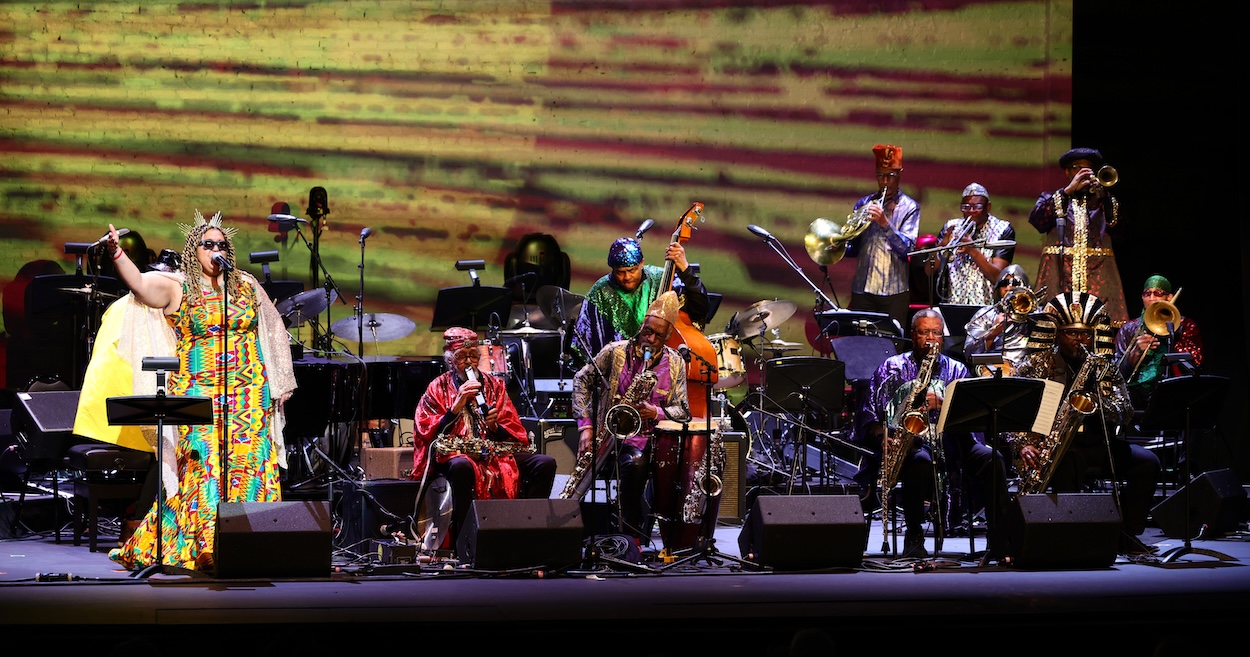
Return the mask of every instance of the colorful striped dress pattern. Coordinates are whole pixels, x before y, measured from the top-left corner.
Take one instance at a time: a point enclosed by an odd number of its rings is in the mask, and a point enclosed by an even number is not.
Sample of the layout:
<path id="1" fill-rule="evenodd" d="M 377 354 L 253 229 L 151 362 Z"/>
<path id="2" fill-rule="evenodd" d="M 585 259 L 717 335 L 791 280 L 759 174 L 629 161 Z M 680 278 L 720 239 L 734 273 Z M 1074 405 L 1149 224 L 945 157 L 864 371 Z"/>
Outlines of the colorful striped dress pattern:
<path id="1" fill-rule="evenodd" d="M 179 493 L 166 496 L 160 523 L 163 536 L 162 559 L 165 564 L 189 569 L 212 570 L 218 502 L 263 502 L 280 500 L 280 473 L 277 456 L 264 415 L 271 402 L 258 339 L 259 309 L 250 294 L 229 296 L 229 328 L 223 335 L 221 291 L 208 288 L 202 289 L 204 304 L 196 306 L 186 303 L 187 295 L 197 293 L 184 285 L 184 302 L 179 312 L 168 317 L 178 336 L 181 371 L 169 375 L 168 394 L 210 397 L 214 411 L 214 424 L 178 427 L 177 458 Z M 130 539 L 124 545 L 110 553 L 111 558 L 130 569 L 156 564 L 154 536 L 157 522 L 154 506 Z M 227 495 L 221 499 L 221 457 L 228 457 Z M 224 456 L 220 448 L 224 432 L 228 446 Z"/>

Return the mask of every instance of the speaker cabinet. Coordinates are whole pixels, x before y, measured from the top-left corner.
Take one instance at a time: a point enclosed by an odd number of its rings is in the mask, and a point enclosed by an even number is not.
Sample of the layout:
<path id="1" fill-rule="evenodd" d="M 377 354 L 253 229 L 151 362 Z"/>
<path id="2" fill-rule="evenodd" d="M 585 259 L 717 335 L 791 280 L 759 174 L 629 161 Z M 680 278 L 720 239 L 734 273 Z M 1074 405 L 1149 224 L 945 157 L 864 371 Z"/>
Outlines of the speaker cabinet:
<path id="1" fill-rule="evenodd" d="M 223 578 L 298 577 L 328 577 L 331 572 L 332 541 L 331 534 L 332 521 L 329 503 L 325 501 L 302 501 L 298 502 L 248 502 L 219 504 L 215 553 L 216 577 Z"/>
<path id="2" fill-rule="evenodd" d="M 13 410 L 12 421 L 14 434 L 24 460 L 31 465 L 58 463 L 71 446 L 84 443 L 86 439 L 74 436 L 72 432 L 76 416 L 80 392 L 76 390 L 56 390 L 24 393 L 17 394 L 17 405 Z"/>
<path id="3" fill-rule="evenodd" d="M 360 450 L 360 462 L 366 479 L 371 480 L 400 479 L 407 479 L 412 474 L 414 459 L 414 447 L 368 447 Z"/>
<path id="4" fill-rule="evenodd" d="M 728 431 L 720 432 L 725 452 L 725 463 L 721 476 L 723 486 L 720 499 L 718 515 L 719 520 L 741 522 L 746 514 L 746 485 L 745 487 L 746 459 L 749 446 L 745 432 Z"/>
<path id="5" fill-rule="evenodd" d="M 544 567 L 556 569 L 577 565 L 583 556 L 584 530 L 579 501 L 559 499 L 504 499 L 500 500 L 474 500 L 464 527 L 458 534 L 457 554 L 460 561 L 478 569 L 497 570 Z"/>
<path id="6" fill-rule="evenodd" d="M 1224 534 L 1236 529 L 1239 523 L 1246 518 L 1245 511 L 1246 492 L 1232 469 L 1222 469 L 1205 472 L 1161 502 L 1152 509 L 1151 514 L 1156 524 L 1166 536 L 1193 539 L 1205 525 L 1207 534 Z M 1186 506 L 1186 494 L 1190 497 Z M 1188 505 L 1188 521 L 1185 513 Z"/>
<path id="7" fill-rule="evenodd" d="M 539 452 L 553 457 L 557 464 L 557 474 L 572 474 L 577 460 L 577 450 L 579 438 L 576 419 L 548 419 L 529 417 L 523 417 L 522 422 L 530 442 Z"/>
<path id="8" fill-rule="evenodd" d="M 347 486 L 341 490 L 338 506 L 342 529 L 335 542 L 338 547 L 361 551 L 369 539 L 388 539 L 391 535 L 382 528 L 399 522 L 404 532 L 409 532 L 409 523 L 404 521 L 414 516 L 416 505 L 416 500 L 420 487 L 420 481 L 402 479 L 380 479 Z M 372 448 L 363 452 L 369 452 L 385 448 Z"/>
<path id="9" fill-rule="evenodd" d="M 867 544 L 868 527 L 858 495 L 843 495 L 769 496 L 756 497 L 738 538 L 741 557 L 778 570 L 806 570 L 836 567 L 856 567 L 861 564 Z"/>
<path id="10" fill-rule="evenodd" d="M 1013 516 L 1011 549 L 1014 563 L 1023 568 L 1045 569 L 1050 568 L 1096 568 L 1109 567 L 1115 560 L 1119 543 L 1121 517 L 1111 494 L 1062 493 L 1058 494 L 1032 494 L 1019 496 L 1010 510 Z"/>

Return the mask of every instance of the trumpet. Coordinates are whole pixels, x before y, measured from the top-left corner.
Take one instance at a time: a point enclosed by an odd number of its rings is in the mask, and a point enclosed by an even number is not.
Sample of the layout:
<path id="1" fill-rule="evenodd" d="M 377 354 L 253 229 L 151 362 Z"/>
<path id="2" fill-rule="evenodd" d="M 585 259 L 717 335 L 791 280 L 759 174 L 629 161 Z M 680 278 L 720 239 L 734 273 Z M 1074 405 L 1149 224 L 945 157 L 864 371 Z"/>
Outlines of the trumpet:
<path id="1" fill-rule="evenodd" d="M 1103 165 L 1094 173 L 1090 181 L 1090 191 L 1094 192 L 1096 187 L 1109 188 L 1117 184 L 1119 179 L 1117 170 L 1112 165 Z"/>
<path id="2" fill-rule="evenodd" d="M 1179 325 L 1181 318 L 1180 314 L 1174 302 L 1184 288 L 1178 288 L 1171 301 L 1157 301 L 1150 304 L 1143 314 L 1142 321 L 1133 337 L 1117 365 L 1118 368 L 1131 350 L 1131 345 L 1146 331 L 1157 337 L 1165 337 L 1170 335 L 1168 324 L 1175 326 Z M 1126 385 L 1132 383 L 1139 371 L 1142 364 L 1148 357 L 1144 350 L 1125 380 Z"/>

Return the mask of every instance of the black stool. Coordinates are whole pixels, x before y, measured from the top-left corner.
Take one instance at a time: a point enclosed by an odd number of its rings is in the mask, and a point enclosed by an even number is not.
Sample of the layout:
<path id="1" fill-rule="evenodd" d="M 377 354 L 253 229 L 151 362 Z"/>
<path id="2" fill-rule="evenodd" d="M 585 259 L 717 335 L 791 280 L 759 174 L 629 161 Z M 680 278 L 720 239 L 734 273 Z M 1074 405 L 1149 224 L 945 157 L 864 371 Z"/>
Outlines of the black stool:
<path id="1" fill-rule="evenodd" d="M 98 525 L 101 503 L 106 500 L 134 500 L 139 497 L 148 471 L 153 459 L 153 454 L 103 443 L 77 444 L 69 449 L 64 459 L 65 468 L 75 473 L 72 480 L 75 500 L 73 508 L 73 545 L 80 545 L 84 531 L 90 530 L 89 549 L 93 552 L 97 552 Z M 56 540 L 60 539 L 59 527 Z"/>

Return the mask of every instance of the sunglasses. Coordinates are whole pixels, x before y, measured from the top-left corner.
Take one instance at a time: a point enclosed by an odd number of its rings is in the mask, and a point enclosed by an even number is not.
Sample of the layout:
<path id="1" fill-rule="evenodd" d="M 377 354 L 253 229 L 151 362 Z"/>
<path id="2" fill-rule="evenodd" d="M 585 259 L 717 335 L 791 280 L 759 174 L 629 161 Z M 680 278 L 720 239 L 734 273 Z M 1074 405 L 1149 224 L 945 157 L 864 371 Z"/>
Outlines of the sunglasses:
<path id="1" fill-rule="evenodd" d="M 1008 286 L 1023 287 L 1023 282 L 1017 279 L 1011 278 L 1007 278 L 997 283 L 997 288 L 1003 288 Z"/>
<path id="2" fill-rule="evenodd" d="M 1061 331 L 1064 336 L 1073 339 L 1092 339 L 1094 334 L 1094 330 L 1084 329 L 1065 329 Z"/>
<path id="3" fill-rule="evenodd" d="M 960 209 L 963 211 L 977 211 L 984 210 L 986 206 L 984 203 L 969 204 L 965 203 L 966 204 L 961 204 Z"/>
<path id="4" fill-rule="evenodd" d="M 875 175 L 879 179 L 897 179 L 900 173 L 896 172 L 880 173 L 880 172 Z"/>
<path id="5" fill-rule="evenodd" d="M 200 241 L 199 246 L 205 250 L 210 251 L 218 250 L 219 251 L 226 252 L 228 248 L 228 242 L 224 240 L 221 241 L 207 240 L 208 239 Z"/>

